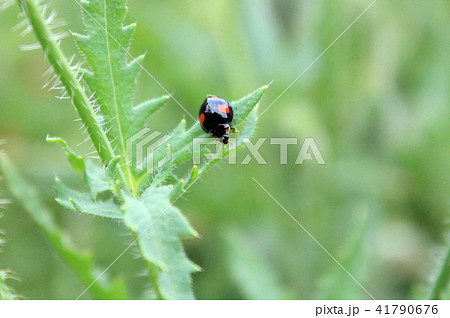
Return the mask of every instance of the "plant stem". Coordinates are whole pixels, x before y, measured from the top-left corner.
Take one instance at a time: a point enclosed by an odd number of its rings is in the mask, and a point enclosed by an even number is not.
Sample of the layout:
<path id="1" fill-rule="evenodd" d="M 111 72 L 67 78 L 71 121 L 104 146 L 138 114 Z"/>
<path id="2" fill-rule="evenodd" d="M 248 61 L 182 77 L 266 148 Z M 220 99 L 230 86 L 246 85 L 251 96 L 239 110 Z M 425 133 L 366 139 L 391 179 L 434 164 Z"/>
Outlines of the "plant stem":
<path id="1" fill-rule="evenodd" d="M 437 277 L 433 287 L 430 295 L 430 299 L 435 300 L 443 299 L 442 295 L 446 289 L 449 283 L 450 275 L 450 243 L 447 248 L 446 255 L 443 262 L 442 267 Z"/>
<path id="2" fill-rule="evenodd" d="M 108 164 L 115 156 L 109 141 L 83 88 L 76 77 L 64 54 L 50 31 L 38 6 L 34 0 L 18 0 L 23 11 L 28 18 L 40 43 L 41 43 L 43 50 L 47 57 L 55 72 L 59 77 L 72 101 L 83 123 L 87 127 L 87 131 L 99 156 L 104 164 Z M 124 184 L 128 185 L 122 172 L 118 168 L 120 177 Z"/>
<path id="3" fill-rule="evenodd" d="M 148 276 L 153 289 L 157 298 L 157 300 L 163 300 L 165 299 L 162 295 L 159 289 L 158 281 L 158 277 L 160 269 L 156 266 L 149 262 L 147 259 L 143 258 L 144 265 L 145 265 L 148 271 Z M 135 231 L 130 229 L 130 231 L 132 234 L 133 238 L 133 242 L 137 241 L 139 236 Z M 142 256 L 142 251 L 140 251 Z M 139 248 L 141 247 L 138 244 Z"/>

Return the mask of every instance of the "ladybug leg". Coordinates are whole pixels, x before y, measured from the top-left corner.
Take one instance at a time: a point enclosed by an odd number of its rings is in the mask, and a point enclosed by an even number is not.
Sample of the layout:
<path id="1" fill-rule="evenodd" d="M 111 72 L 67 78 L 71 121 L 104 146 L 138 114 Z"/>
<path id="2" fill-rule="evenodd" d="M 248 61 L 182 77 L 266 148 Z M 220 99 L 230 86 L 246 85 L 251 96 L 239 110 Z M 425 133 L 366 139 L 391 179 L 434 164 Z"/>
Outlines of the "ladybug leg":
<path id="1" fill-rule="evenodd" d="M 230 130 L 230 128 L 228 124 L 220 124 L 216 126 L 215 126 L 211 132 L 212 136 L 219 139 L 220 142 L 224 143 L 228 143 L 229 138 L 228 134 Z"/>
<path id="2" fill-rule="evenodd" d="M 239 131 L 234 127 L 230 127 L 231 132 L 235 133 L 239 133 Z"/>

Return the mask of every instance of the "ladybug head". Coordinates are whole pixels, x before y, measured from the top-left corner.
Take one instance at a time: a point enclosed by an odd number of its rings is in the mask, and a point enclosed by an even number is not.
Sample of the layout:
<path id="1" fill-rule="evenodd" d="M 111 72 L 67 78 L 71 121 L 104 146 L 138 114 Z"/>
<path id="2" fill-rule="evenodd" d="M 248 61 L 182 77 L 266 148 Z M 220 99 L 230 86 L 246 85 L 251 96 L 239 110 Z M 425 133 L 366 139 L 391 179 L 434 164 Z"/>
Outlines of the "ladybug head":
<path id="1" fill-rule="evenodd" d="M 229 140 L 229 136 L 226 134 L 224 135 L 220 138 L 220 141 L 224 144 L 228 144 Z"/>

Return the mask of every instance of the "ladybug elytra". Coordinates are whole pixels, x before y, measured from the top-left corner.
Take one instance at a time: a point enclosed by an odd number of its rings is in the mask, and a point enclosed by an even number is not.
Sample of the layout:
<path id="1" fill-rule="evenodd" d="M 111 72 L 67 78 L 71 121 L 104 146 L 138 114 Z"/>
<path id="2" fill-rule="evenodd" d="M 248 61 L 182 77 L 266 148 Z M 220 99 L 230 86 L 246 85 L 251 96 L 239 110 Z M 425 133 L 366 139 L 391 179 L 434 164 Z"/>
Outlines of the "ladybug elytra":
<path id="1" fill-rule="evenodd" d="M 237 133 L 236 129 L 229 125 L 233 120 L 233 110 L 228 101 L 224 99 L 214 95 L 209 95 L 205 100 L 202 105 L 199 111 L 199 117 L 201 126 L 205 132 L 216 138 L 224 144 L 228 144 L 229 140 L 229 131 Z"/>

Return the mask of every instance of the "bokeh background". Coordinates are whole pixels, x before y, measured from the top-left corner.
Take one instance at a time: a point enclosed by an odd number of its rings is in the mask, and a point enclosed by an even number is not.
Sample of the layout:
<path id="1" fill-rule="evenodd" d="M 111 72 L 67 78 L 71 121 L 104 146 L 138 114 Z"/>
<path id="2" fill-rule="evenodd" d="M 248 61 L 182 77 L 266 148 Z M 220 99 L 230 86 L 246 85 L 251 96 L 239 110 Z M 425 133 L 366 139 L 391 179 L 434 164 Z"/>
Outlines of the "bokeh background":
<path id="1" fill-rule="evenodd" d="M 443 244 L 448 224 L 450 167 L 449 50 L 449 1 L 379 0 L 258 120 L 256 137 L 314 137 L 327 165 L 306 161 L 302 166 L 294 163 L 301 145 L 289 146 L 288 165 L 279 165 L 279 146 L 267 143 L 260 149 L 268 165 L 229 165 L 225 162 L 211 170 L 176 203 L 202 237 L 184 242 L 190 258 L 204 269 L 193 277 L 195 294 L 199 299 L 367 299 L 368 295 L 359 287 L 338 266 L 250 177 L 255 177 L 376 299 L 421 298 L 427 281 L 435 270 L 437 247 Z M 262 111 L 372 2 L 359 0 L 319 1 L 236 0 L 230 1 L 130 0 L 127 21 L 139 23 L 130 52 L 135 55 L 147 52 L 144 65 L 192 114 L 196 114 L 206 94 L 215 94 L 234 101 L 273 80 L 259 107 Z M 0 14 L 0 138 L 7 142 L 2 147 L 53 210 L 58 221 L 80 248 L 91 251 L 100 267 L 106 267 L 119 255 L 131 240 L 122 224 L 63 211 L 53 200 L 53 185 L 55 173 L 72 186 L 81 185 L 81 176 L 71 172 L 62 150 L 45 142 L 46 134 L 64 137 L 80 155 L 88 152 L 89 144 L 78 145 L 85 139 L 70 102 L 56 99 L 53 93 L 42 89 L 42 74 L 48 67 L 41 51 L 22 52 L 19 45 L 35 42 L 31 37 L 23 39 L 13 27 L 19 22 L 15 6 Z M 0 226 L 6 233 L 7 242 L 0 256 L 0 267 L 12 270 L 21 280 L 9 282 L 16 292 L 29 299 L 74 299 L 86 288 L 55 253 L 41 231 L 1 182 L 1 194 L 13 201 L 3 211 Z M 140 298 L 148 279 L 140 276 L 141 264 L 130 251 L 110 269 L 111 274 L 123 277 L 129 282 L 131 297 Z M 169 132 L 183 117 L 193 123 L 172 100 L 149 122 L 149 127 Z M 73 0 L 51 0 L 72 31 L 82 32 L 80 7 Z M 137 101 L 165 94 L 160 87 L 143 72 L 138 83 Z M 71 38 L 62 42 L 66 55 L 79 54 Z"/>

